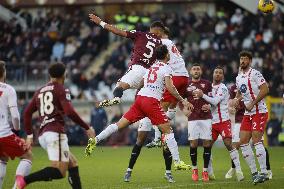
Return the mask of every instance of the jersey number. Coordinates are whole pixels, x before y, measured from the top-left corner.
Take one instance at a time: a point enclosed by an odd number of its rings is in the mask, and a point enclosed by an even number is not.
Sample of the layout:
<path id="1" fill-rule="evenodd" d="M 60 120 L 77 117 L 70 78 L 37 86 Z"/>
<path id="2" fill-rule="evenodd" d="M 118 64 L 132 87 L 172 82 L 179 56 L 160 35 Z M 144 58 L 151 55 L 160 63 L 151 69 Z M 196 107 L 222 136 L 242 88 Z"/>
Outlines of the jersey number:
<path id="1" fill-rule="evenodd" d="M 157 72 L 159 69 L 159 67 L 151 67 L 149 70 L 148 76 L 147 79 L 147 83 L 154 83 L 157 79 Z"/>
<path id="2" fill-rule="evenodd" d="M 173 45 L 172 48 L 172 52 L 178 56 L 182 56 L 181 55 L 179 51 L 175 45 Z"/>
<path id="3" fill-rule="evenodd" d="M 147 58 L 150 59 L 152 56 L 154 52 L 155 44 L 152 42 L 148 41 L 146 45 L 146 46 L 150 51 L 150 53 L 148 54 L 144 53 L 143 55 Z"/>
<path id="4" fill-rule="evenodd" d="M 54 110 L 54 106 L 52 102 L 53 102 L 53 95 L 52 93 L 48 91 L 49 92 L 42 93 L 38 95 L 38 97 L 40 100 L 40 115 L 42 116 L 51 114 Z"/>

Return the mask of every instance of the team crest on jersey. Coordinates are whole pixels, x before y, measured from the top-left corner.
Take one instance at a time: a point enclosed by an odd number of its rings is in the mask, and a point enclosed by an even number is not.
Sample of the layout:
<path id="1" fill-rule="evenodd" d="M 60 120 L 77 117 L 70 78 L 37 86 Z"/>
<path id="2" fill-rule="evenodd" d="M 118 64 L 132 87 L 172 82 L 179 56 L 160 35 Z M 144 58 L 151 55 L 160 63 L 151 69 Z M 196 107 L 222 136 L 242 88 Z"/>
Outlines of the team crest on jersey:
<path id="1" fill-rule="evenodd" d="M 195 86 L 189 86 L 187 89 L 187 91 L 193 91 L 197 89 Z"/>
<path id="2" fill-rule="evenodd" d="M 64 151 L 63 153 L 66 159 L 67 157 L 68 159 L 69 153 L 68 151 Z"/>
<path id="3" fill-rule="evenodd" d="M 240 87 L 241 94 L 242 93 L 246 93 L 247 89 L 247 86 L 244 84 L 243 83 Z"/>
<path id="4" fill-rule="evenodd" d="M 202 83 L 201 86 L 203 88 L 205 88 L 205 84 Z"/>

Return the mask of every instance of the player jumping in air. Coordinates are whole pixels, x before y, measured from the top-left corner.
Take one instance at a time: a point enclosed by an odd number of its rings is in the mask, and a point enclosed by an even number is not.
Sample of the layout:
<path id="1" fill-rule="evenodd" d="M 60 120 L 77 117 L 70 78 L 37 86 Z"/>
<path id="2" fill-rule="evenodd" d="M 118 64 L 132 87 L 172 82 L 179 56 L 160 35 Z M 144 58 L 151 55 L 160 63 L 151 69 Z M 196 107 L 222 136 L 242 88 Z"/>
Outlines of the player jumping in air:
<path id="1" fill-rule="evenodd" d="M 220 134 L 227 149 L 230 153 L 231 158 L 235 165 L 236 169 L 237 180 L 241 182 L 244 178 L 239 159 L 239 154 L 237 149 L 232 146 L 232 139 L 231 124 L 228 109 L 229 96 L 229 92 L 226 86 L 222 82 L 224 78 L 224 71 L 222 67 L 217 66 L 214 70 L 213 74 L 212 97 L 203 94 L 202 90 L 198 89 L 192 93 L 198 98 L 203 98 L 212 105 L 211 109 L 213 118 L 212 119 L 212 139 L 213 137 L 212 146 L 217 139 Z M 210 172 L 213 174 L 213 171 Z"/>
<path id="2" fill-rule="evenodd" d="M 188 170 L 190 167 L 180 160 L 178 148 L 177 143 L 175 139 L 168 119 L 160 105 L 160 101 L 162 97 L 165 87 L 180 101 L 181 101 L 184 106 L 188 107 L 189 105 L 188 101 L 180 96 L 178 92 L 172 83 L 171 76 L 172 70 L 167 64 L 169 57 L 168 51 L 166 46 L 162 45 L 157 48 L 155 54 L 156 52 L 157 59 L 156 63 L 149 68 L 144 77 L 144 87 L 142 81 L 141 83 L 142 89 L 138 92 L 137 97 L 134 103 L 130 108 L 117 123 L 110 125 L 97 136 L 94 138 L 89 139 L 88 145 L 85 150 L 87 157 L 91 154 L 95 148 L 96 144 L 107 138 L 112 134 L 123 128 L 127 127 L 131 124 L 136 122 L 144 118 L 144 117 L 148 117 L 154 125 L 157 125 L 164 135 L 165 142 L 171 153 L 174 161 L 174 166 L 176 170 Z"/>
<path id="3" fill-rule="evenodd" d="M 170 58 L 168 65 L 172 68 L 173 72 L 172 73 L 172 77 L 173 83 L 176 88 L 181 96 L 185 95 L 188 84 L 189 79 L 188 73 L 186 69 L 184 60 L 177 49 L 175 45 L 172 41 L 168 39 L 169 34 L 169 30 L 166 29 L 161 40 L 164 45 L 166 45 L 169 52 Z M 129 164 L 124 177 L 125 183 L 130 181 L 133 168 L 140 154 L 143 145 L 147 137 L 148 132 L 152 131 L 152 124 L 149 118 L 145 118 L 140 121 L 138 129 L 137 141 L 132 150 L 130 159 Z M 172 96 L 170 92 L 166 90 L 166 91 L 163 95 L 161 105 L 166 114 L 169 119 L 173 119 L 176 111 L 175 108 L 178 101 L 174 96 Z M 164 144 L 163 149 L 163 155 L 165 162 L 166 170 L 164 178 L 170 183 L 175 182 L 171 173 L 171 169 L 172 159 L 171 154 L 167 147 Z M 155 133 L 155 137 L 154 141 L 145 146 L 150 147 L 161 146 L 161 133 L 158 128 L 154 125 Z"/>
<path id="4" fill-rule="evenodd" d="M 68 141 L 67 136 L 64 131 L 64 115 L 68 116 L 73 121 L 77 124 L 86 129 L 86 135 L 90 138 L 95 136 L 94 130 L 81 119 L 74 109 L 71 103 L 71 98 L 69 90 L 64 88 L 63 84 L 66 76 L 65 65 L 61 63 L 50 64 L 48 71 L 50 78 L 50 82 L 36 91 L 31 101 L 25 110 L 24 117 L 24 123 L 27 134 L 27 142 L 28 146 L 31 146 L 33 142 L 32 119 L 32 115 L 38 110 L 40 123 L 39 142 L 42 148 L 44 148 L 47 152 L 51 165 L 43 169 L 26 176 L 18 176 L 16 180 L 17 185 L 17 189 L 23 189 L 29 184 L 39 181 L 51 181 L 55 179 L 61 179 L 65 177 L 67 169 L 69 173 L 68 180 L 73 189 L 81 189 L 81 183 L 77 161 L 73 154 L 69 150 Z"/>
<path id="5" fill-rule="evenodd" d="M 23 139 L 20 138 L 13 133 L 13 131 L 16 133 L 20 130 L 20 116 L 18 111 L 17 100 L 17 95 L 15 89 L 11 86 L 5 83 L 6 77 L 6 70 L 4 61 L 0 61 L 0 112 L 1 116 L 0 120 L 0 189 L 2 188 L 3 181 L 6 174 L 6 166 L 10 157 L 12 160 L 16 157 L 19 157 L 21 159 L 16 171 L 16 178 L 20 176 L 25 176 L 29 174 L 31 170 L 32 164 L 32 154 L 30 149 L 26 144 Z M 12 120 L 13 130 L 11 129 L 9 122 L 9 112 Z"/>
<path id="6" fill-rule="evenodd" d="M 239 53 L 240 61 L 240 71 L 236 79 L 236 85 L 238 90 L 235 98 L 233 102 L 234 106 L 237 107 L 241 99 L 244 101 L 246 111 L 242 120 L 240 131 L 240 147 L 242 151 L 243 156 L 250 168 L 252 175 L 252 179 L 254 184 L 260 183 L 264 182 L 267 178 L 266 155 L 265 149 L 262 140 L 263 135 L 265 126 L 268 118 L 268 113 L 266 105 L 264 101 L 264 97 L 268 94 L 269 90 L 268 86 L 264 78 L 260 72 L 252 68 L 251 69 L 252 55 L 249 51 L 243 51 Z M 260 173 L 258 174 L 254 157 L 254 154 L 251 147 L 249 143 L 251 138 L 256 151 L 256 156 L 260 166 Z"/>
<path id="7" fill-rule="evenodd" d="M 155 48 L 161 44 L 160 38 L 164 30 L 164 25 L 160 22 L 153 22 L 150 27 L 150 32 L 143 32 L 132 30 L 134 31 L 124 31 L 104 22 L 97 16 L 93 14 L 90 14 L 89 17 L 93 22 L 101 26 L 105 29 L 117 35 L 128 38 L 133 40 L 134 44 L 131 57 L 131 61 L 129 64 L 129 68 L 122 78 L 118 81 L 116 86 L 113 92 L 114 98 L 105 100 L 99 103 L 98 107 L 103 107 L 110 106 L 114 104 L 119 104 L 124 91 L 131 88 L 134 89 L 139 89 L 140 83 L 143 79 L 143 77 L 150 66 L 154 63 L 156 59 L 155 53 Z"/>

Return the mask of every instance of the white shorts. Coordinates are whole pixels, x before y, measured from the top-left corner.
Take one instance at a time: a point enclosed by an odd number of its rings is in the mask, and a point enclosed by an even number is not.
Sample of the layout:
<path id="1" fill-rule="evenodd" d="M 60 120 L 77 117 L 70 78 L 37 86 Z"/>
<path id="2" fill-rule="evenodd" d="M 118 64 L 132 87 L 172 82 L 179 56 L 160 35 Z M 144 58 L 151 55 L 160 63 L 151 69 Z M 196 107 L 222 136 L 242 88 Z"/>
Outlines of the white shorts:
<path id="1" fill-rule="evenodd" d="M 195 140 L 199 139 L 208 140 L 212 140 L 212 123 L 211 119 L 206 119 L 208 120 L 199 120 L 189 121 L 188 124 L 188 140 Z"/>
<path id="2" fill-rule="evenodd" d="M 141 119 L 139 123 L 138 131 L 151 131 L 153 126 L 149 118 L 148 117 L 144 117 L 146 118 Z"/>
<path id="3" fill-rule="evenodd" d="M 138 65 L 132 65 L 128 70 L 122 77 L 119 81 L 119 82 L 123 82 L 129 84 L 131 89 L 138 89 L 140 86 L 140 84 L 143 79 L 143 77 L 146 73 L 147 69 L 142 66 Z"/>
<path id="4" fill-rule="evenodd" d="M 46 150 L 48 154 L 48 157 L 50 161 L 54 161 L 69 162 L 69 152 L 68 139 L 66 134 L 60 134 L 56 132 L 44 132 L 39 138 L 39 142 L 42 148 Z M 59 137 L 60 135 L 60 139 L 59 141 Z"/>
<path id="5" fill-rule="evenodd" d="M 232 142 L 235 143 L 240 142 L 240 131 L 241 123 L 234 123 L 236 124 L 232 125 Z"/>

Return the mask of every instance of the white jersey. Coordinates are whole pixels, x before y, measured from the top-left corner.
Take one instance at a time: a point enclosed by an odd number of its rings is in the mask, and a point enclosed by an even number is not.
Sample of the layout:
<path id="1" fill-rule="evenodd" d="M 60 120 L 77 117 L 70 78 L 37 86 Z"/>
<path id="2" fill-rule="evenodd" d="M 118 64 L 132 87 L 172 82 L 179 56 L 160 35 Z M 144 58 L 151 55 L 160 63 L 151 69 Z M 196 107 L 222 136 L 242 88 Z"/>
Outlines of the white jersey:
<path id="1" fill-rule="evenodd" d="M 138 93 L 138 95 L 142 96 L 151 97 L 160 100 L 162 99 L 162 96 L 165 90 L 165 77 L 170 76 L 170 78 L 172 74 L 172 70 L 170 66 L 164 63 L 158 61 L 154 64 L 147 70 L 145 75 L 144 76 L 144 85 Z"/>
<path id="2" fill-rule="evenodd" d="M 7 84 L 0 82 L 0 137 L 3 137 L 11 135 L 12 133 L 8 118 L 9 118 L 10 107 L 11 108 L 16 107 L 17 109 L 17 97 L 15 89 L 11 86 Z"/>
<path id="3" fill-rule="evenodd" d="M 160 39 L 162 40 L 162 44 L 166 45 L 170 55 L 170 59 L 168 63 L 171 68 L 172 68 L 173 72 L 173 76 L 182 76 L 189 77 L 188 72 L 185 65 L 185 62 L 180 53 L 173 42 L 174 41 L 172 41 L 168 39 Z"/>
<path id="4" fill-rule="evenodd" d="M 262 74 L 258 71 L 252 68 L 250 68 L 247 73 L 240 72 L 237 77 L 236 80 L 236 84 L 237 88 L 241 93 L 243 97 L 244 104 L 246 105 L 253 101 L 258 95 L 260 91 L 259 87 L 263 84 L 267 83 L 266 82 Z M 265 113 L 267 112 L 267 108 L 264 99 L 262 99 L 259 103 L 255 105 L 251 111 L 249 112 L 246 110 L 244 114 L 247 115 L 253 115 L 257 113 Z"/>

